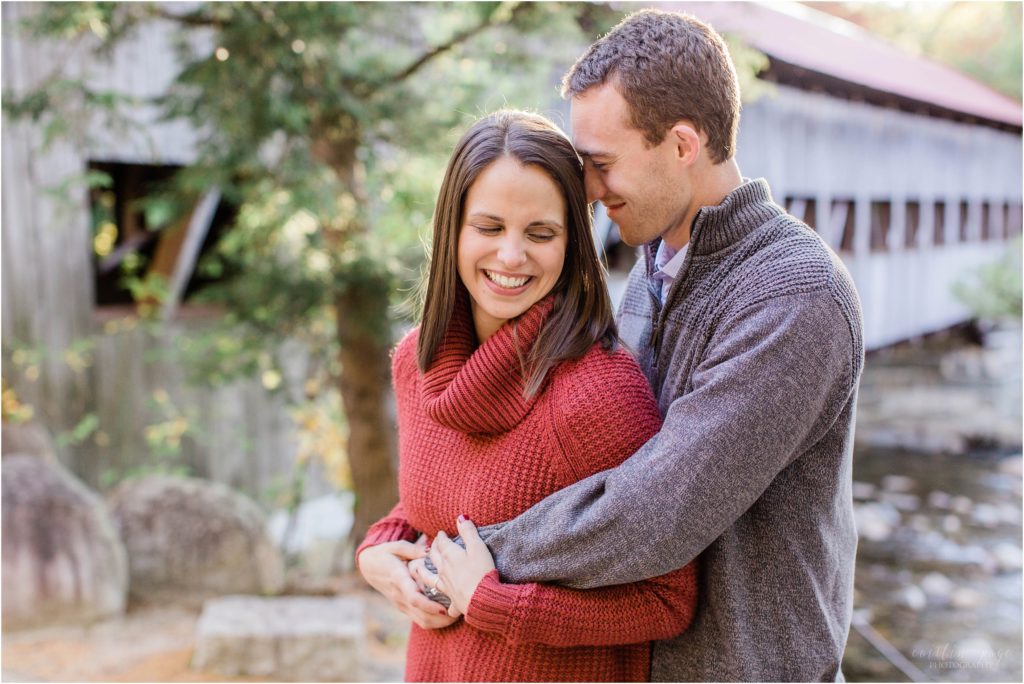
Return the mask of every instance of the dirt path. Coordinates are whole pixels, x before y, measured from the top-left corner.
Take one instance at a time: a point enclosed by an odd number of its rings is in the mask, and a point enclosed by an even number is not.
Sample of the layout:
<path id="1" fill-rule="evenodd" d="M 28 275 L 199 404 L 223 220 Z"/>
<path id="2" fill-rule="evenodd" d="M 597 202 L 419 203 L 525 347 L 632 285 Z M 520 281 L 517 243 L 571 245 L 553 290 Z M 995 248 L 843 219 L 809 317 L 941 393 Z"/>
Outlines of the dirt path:
<path id="1" fill-rule="evenodd" d="M 195 641 L 194 630 L 200 612 L 174 606 L 133 608 L 123 617 L 105 621 L 86 627 L 56 627 L 3 634 L 2 647 L 2 681 L 7 682 L 243 682 L 265 681 L 257 678 L 230 677 L 190 667 Z M 404 665 L 405 636 L 409 625 L 403 616 L 392 608 L 380 597 L 367 590 L 358 590 L 359 595 L 367 601 L 367 658 L 364 665 L 366 681 L 401 681 Z"/>

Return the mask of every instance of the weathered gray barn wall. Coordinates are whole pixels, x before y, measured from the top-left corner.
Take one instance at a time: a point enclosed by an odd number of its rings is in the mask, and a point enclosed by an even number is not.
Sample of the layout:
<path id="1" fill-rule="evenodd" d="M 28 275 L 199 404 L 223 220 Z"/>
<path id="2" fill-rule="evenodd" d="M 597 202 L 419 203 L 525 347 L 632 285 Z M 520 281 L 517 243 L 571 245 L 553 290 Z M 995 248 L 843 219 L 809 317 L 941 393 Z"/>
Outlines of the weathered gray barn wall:
<path id="1" fill-rule="evenodd" d="M 58 199 L 45 191 L 84 171 L 82 156 L 71 144 L 59 143 L 43 153 L 41 130 L 26 123 L 12 123 L 5 118 L 2 133 L 2 249 L 3 271 L 2 296 L 2 325 L 4 345 L 44 346 L 49 351 L 41 363 L 37 380 L 29 383 L 5 370 L 4 379 L 17 388 L 20 398 L 37 407 L 46 407 L 47 418 L 62 426 L 72 421 L 77 408 L 87 401 L 60 352 L 91 332 L 92 273 L 89 261 L 91 240 L 86 190 L 81 184 L 69 187 Z M 2 77 L 5 90 L 21 93 L 43 82 L 65 58 L 63 50 L 32 47 L 13 35 L 14 23 L 29 10 L 12 2 L 2 4 L 4 35 Z"/>
<path id="2" fill-rule="evenodd" d="M 1006 248 L 1004 221 L 1007 213 L 1020 231 L 1022 136 L 983 126 L 931 118 L 778 85 L 774 93 L 745 106 L 742 113 L 737 159 L 745 176 L 767 178 L 780 205 L 788 198 L 815 200 L 815 228 L 843 259 L 853 275 L 864 304 L 866 345 L 875 348 L 950 326 L 969 318 L 971 313 L 952 296 L 952 285 L 970 269 L 997 259 Z M 833 200 L 852 200 L 856 211 L 852 250 L 841 249 L 842 225 L 833 218 Z M 889 236 L 883 248 L 871 242 L 872 202 L 890 202 Z M 907 202 L 917 202 L 919 211 L 915 245 L 906 245 Z M 933 244 L 934 204 L 944 202 L 944 244 Z M 967 201 L 967 242 L 960 241 L 960 203 Z M 988 202 L 991 239 L 982 240 L 983 205 Z"/>
<path id="3" fill-rule="evenodd" d="M 60 448 L 62 459 L 92 486 L 102 485 L 105 472 L 152 463 L 143 428 L 167 420 L 167 411 L 156 404 L 154 394 L 163 389 L 176 409 L 195 418 L 181 443 L 180 459 L 198 473 L 259 495 L 289 478 L 297 447 L 295 430 L 283 395 L 272 396 L 254 379 L 214 390 L 189 387 L 184 367 L 174 361 L 156 358 L 173 352 L 175 339 L 203 321 L 179 320 L 155 335 L 130 325 L 106 335 L 94 305 L 92 247 L 88 193 L 83 183 L 73 183 L 57 198 L 50 189 L 85 173 L 89 160 L 153 164 L 185 164 L 195 157 L 195 135 L 184 123 L 156 124 L 152 107 L 140 106 L 127 113 L 141 125 L 114 129 L 101 119 L 79 122 L 84 136 L 75 142 L 60 141 L 44 153 L 39 127 L 4 120 L 2 186 L 2 335 L 4 347 L 4 378 L 47 427 L 58 433 L 73 428 L 88 412 L 98 415 L 102 437 L 77 446 Z M 3 81 L 5 89 L 23 94 L 63 68 L 78 76 L 88 67 L 92 85 L 146 99 L 162 93 L 177 73 L 165 24 L 146 25 L 101 65 L 86 58 L 87 46 L 27 41 L 15 31 L 17 22 L 38 8 L 35 4 L 3 3 Z M 44 351 L 37 378 L 26 377 L 11 360 L 11 351 L 18 348 Z M 91 365 L 77 372 L 64 356 L 76 340 L 95 339 Z M 315 471 L 309 482 L 309 494 L 323 493 L 328 487 Z M 301 349 L 292 353 L 301 364 Z"/>

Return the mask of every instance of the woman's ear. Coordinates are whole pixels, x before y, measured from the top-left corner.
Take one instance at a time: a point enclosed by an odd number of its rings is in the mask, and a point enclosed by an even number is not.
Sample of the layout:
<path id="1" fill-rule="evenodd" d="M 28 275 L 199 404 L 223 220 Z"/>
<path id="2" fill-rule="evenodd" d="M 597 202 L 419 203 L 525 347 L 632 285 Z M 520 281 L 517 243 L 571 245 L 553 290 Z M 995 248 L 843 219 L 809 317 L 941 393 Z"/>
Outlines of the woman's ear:
<path id="1" fill-rule="evenodd" d="M 699 133 L 693 125 L 685 121 L 680 121 L 670 129 L 670 135 L 673 143 L 677 158 L 684 166 L 688 167 L 694 164 L 699 156 L 702 145 Z"/>

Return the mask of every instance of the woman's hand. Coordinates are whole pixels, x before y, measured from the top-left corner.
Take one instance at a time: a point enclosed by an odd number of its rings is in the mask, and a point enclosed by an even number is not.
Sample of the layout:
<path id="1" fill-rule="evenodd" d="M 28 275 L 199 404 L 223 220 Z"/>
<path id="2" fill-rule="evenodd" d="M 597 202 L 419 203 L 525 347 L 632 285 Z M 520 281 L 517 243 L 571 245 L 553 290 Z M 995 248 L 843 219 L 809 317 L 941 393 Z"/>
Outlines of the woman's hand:
<path id="1" fill-rule="evenodd" d="M 420 593 L 407 565 L 408 561 L 424 557 L 426 553 L 426 539 L 422 535 L 416 544 L 403 541 L 386 543 L 366 548 L 358 555 L 357 566 L 365 580 L 423 629 L 438 629 L 452 625 L 458 618 L 450 616 L 444 607 L 430 600 Z"/>
<path id="2" fill-rule="evenodd" d="M 409 562 L 408 567 L 420 591 L 434 602 L 448 609 L 451 605 L 450 598 L 437 588 L 441 578 L 428 565 L 431 561 L 427 558 L 420 558 Z M 448 615 L 454 618 L 460 617 L 461 613 L 454 609 L 448 610 Z"/>
<path id="3" fill-rule="evenodd" d="M 478 534 L 475 525 L 469 520 L 460 516 L 457 525 L 459 533 L 466 545 L 465 549 L 450 540 L 443 531 L 439 532 L 430 550 L 430 559 L 437 569 L 440 580 L 437 584 L 437 588 L 449 596 L 452 602 L 448 615 L 460 615 L 465 614 L 474 593 L 480 582 L 495 566 L 491 553 Z"/>

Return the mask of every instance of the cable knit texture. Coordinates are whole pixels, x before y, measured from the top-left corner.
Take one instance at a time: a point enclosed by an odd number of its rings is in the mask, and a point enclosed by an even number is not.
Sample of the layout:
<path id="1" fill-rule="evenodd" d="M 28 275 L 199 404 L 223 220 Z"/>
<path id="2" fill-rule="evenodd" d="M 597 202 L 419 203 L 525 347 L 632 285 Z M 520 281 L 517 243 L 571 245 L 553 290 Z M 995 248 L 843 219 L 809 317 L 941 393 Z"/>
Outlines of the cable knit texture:
<path id="1" fill-rule="evenodd" d="M 524 399 L 522 362 L 553 307 L 554 297 L 547 297 L 477 348 L 467 302 L 460 302 L 432 367 L 423 375 L 416 368 L 417 329 L 400 342 L 392 361 L 398 411 L 401 464 L 399 479 L 401 502 L 386 518 L 372 526 L 360 548 L 393 540 L 414 540 L 421 530 L 432 539 L 440 529 L 456 537 L 455 519 L 462 513 L 481 526 L 511 519 L 546 496 L 582 478 L 618 464 L 658 431 L 661 419 L 647 381 L 628 352 L 620 349 L 611 354 L 595 345 L 583 358 L 557 365 L 533 399 Z M 464 619 L 443 630 L 425 630 L 413 625 L 408 645 L 406 679 L 410 681 L 647 681 L 650 671 L 651 640 L 673 637 L 689 626 L 696 601 L 696 572 L 694 564 L 648 581 L 593 590 L 580 590 L 541 584 L 506 584 L 492 571 L 478 586 Z"/>

